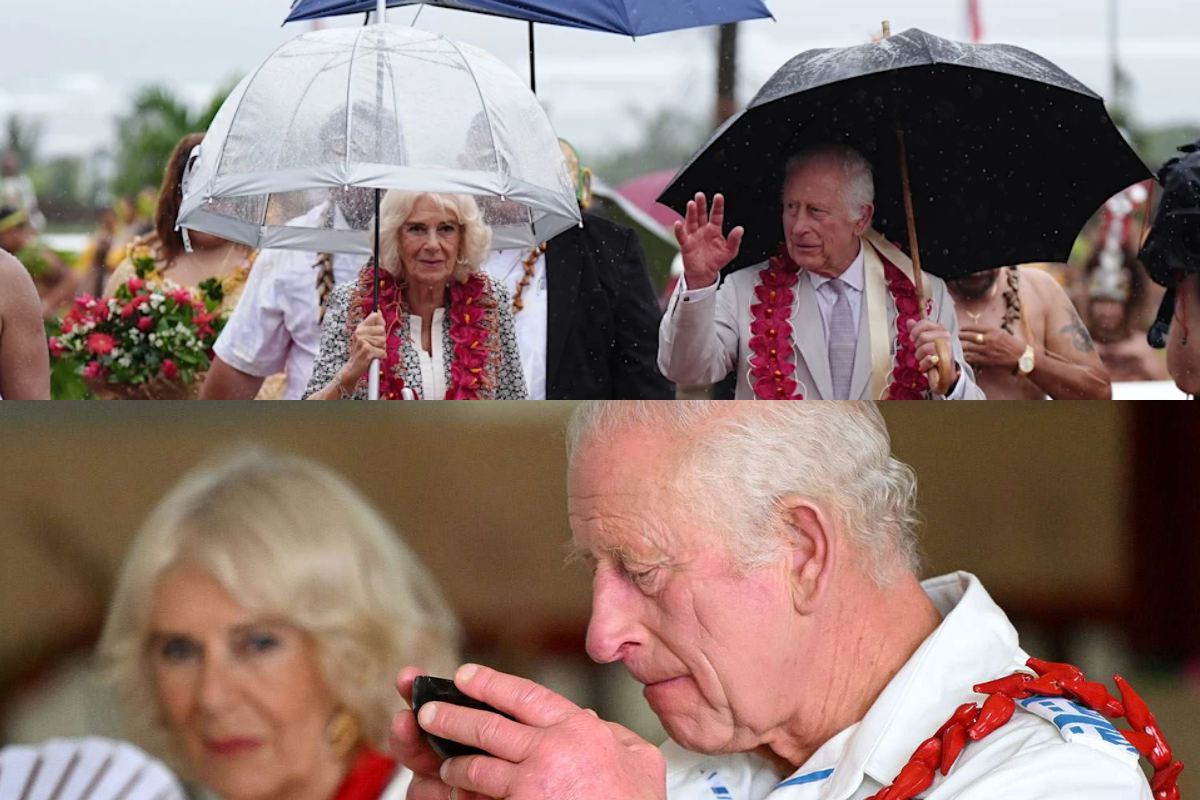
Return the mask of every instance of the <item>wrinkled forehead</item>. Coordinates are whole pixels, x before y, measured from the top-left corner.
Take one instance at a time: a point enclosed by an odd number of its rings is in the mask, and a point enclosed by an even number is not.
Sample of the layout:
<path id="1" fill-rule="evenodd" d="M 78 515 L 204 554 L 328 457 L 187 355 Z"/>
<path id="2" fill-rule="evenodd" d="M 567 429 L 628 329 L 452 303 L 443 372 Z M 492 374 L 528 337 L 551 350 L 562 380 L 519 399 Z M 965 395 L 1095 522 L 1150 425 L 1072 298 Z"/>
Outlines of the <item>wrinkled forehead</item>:
<path id="1" fill-rule="evenodd" d="M 615 540 L 644 535 L 649 531 L 678 528 L 687 516 L 676 455 L 664 438 L 643 430 L 629 429 L 604 437 L 592 436 L 580 443 L 568 473 L 568 513 L 576 546 L 587 548 L 611 546 Z"/>

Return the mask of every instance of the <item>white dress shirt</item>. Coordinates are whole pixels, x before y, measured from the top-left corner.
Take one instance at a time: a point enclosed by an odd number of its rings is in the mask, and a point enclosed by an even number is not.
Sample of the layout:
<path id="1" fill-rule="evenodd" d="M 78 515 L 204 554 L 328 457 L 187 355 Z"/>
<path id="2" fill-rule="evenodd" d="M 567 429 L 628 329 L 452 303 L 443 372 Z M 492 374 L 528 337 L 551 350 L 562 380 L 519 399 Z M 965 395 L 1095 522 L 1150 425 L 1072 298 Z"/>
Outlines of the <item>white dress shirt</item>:
<path id="1" fill-rule="evenodd" d="M 546 260 L 544 252 L 534 264 L 534 273 L 522 294 L 523 308 L 513 316 L 524 375 L 530 400 L 545 400 L 548 335 L 548 297 L 546 273 Z M 524 276 L 524 261 L 531 253 L 527 249 L 506 249 L 493 252 L 485 262 L 484 267 L 492 279 L 507 290 L 510 297 L 515 296 L 516 289 Z"/>
<path id="2" fill-rule="evenodd" d="M 887 685 L 863 718 L 823 743 L 794 773 L 781 778 L 773 765 L 753 752 L 711 756 L 690 752 L 669 741 L 665 746 L 668 800 L 863 800 L 894 779 L 918 745 L 948 719 L 961 703 L 986 699 L 970 690 L 973 685 L 1023 669 L 1028 656 L 1019 648 L 1017 632 L 975 576 L 961 571 L 924 581 L 922 586 L 944 619 Z M 938 773 L 932 786 L 919 796 L 931 800 L 1152 800 L 1151 790 L 1140 768 L 1138 756 L 1109 720 L 1066 699 L 1033 697 L 1019 701 L 1013 718 L 981 741 L 968 743 L 946 777 Z"/>
<path id="3" fill-rule="evenodd" d="M 264 378 L 286 369 L 287 383 L 282 399 L 299 399 L 306 388 L 320 344 L 319 301 L 316 285 L 318 274 L 317 253 L 270 249 L 262 251 L 250 273 L 243 293 L 232 315 L 215 343 L 214 352 L 225 362 L 241 372 Z M 335 285 L 353 280 L 366 260 L 363 256 L 334 254 L 332 263 Z M 325 210 L 322 205 L 293 223 L 317 226 Z"/>

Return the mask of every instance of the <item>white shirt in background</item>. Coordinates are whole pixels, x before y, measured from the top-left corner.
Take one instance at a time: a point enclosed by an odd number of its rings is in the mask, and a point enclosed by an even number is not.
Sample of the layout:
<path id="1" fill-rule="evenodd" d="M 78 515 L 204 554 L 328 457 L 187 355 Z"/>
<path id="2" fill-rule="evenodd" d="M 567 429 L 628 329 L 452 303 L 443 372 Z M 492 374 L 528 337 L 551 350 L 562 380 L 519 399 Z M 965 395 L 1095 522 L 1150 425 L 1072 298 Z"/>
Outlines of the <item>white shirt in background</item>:
<path id="1" fill-rule="evenodd" d="M 222 360 L 239 371 L 263 378 L 286 370 L 287 380 L 283 399 L 300 399 L 307 385 L 320 344 L 320 337 L 317 253 L 270 249 L 261 252 L 256 261 L 239 302 L 214 346 L 214 351 Z M 333 266 L 335 284 L 347 282 L 356 278 L 367 258 L 334 253 Z M 316 227 L 325 207 L 319 207 L 293 223 L 302 225 L 309 220 Z"/>
<path id="2" fill-rule="evenodd" d="M 515 329 L 529 400 L 542 400 L 546 398 L 547 343 L 548 329 L 548 296 L 546 274 L 546 260 L 544 252 L 534 264 L 534 274 L 522 292 L 523 308 L 514 314 Z M 510 298 L 515 296 L 517 287 L 524 275 L 524 261 L 530 255 L 531 249 L 507 249 L 493 252 L 484 263 L 484 269 L 495 282 L 506 289 Z"/>

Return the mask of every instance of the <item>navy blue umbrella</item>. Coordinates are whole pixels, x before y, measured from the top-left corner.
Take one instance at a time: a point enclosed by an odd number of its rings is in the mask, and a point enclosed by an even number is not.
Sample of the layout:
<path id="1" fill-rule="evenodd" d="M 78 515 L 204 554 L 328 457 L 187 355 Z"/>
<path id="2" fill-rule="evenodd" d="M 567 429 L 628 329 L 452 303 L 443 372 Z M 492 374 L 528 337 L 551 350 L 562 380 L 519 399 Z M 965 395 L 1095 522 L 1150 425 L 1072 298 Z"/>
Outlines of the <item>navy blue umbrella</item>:
<path id="1" fill-rule="evenodd" d="M 527 21 L 530 25 L 531 83 L 536 84 L 533 74 L 533 22 L 615 33 L 634 37 L 669 31 L 772 17 L 763 0 L 722 0 L 718 2 L 700 2 L 696 0 L 387 0 L 387 7 L 426 5 L 481 13 Z M 377 0 L 295 0 L 284 23 L 375 11 Z"/>

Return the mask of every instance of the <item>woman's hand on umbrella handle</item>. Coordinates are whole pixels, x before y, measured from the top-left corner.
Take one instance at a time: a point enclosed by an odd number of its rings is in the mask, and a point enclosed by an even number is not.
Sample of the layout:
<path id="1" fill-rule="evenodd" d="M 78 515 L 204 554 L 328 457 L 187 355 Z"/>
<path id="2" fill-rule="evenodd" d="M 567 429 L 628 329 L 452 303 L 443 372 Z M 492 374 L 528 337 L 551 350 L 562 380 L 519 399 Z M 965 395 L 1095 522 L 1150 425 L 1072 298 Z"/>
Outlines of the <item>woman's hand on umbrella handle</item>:
<path id="1" fill-rule="evenodd" d="M 714 284 L 722 268 L 732 261 L 738 254 L 744 231 L 742 227 L 736 227 L 726 236 L 723 231 L 724 219 L 724 198 L 720 193 L 714 196 L 710 213 L 704 193 L 697 193 L 694 199 L 688 202 L 685 220 L 675 222 L 674 231 L 683 259 L 685 284 L 688 290 L 703 288 Z"/>
<path id="2" fill-rule="evenodd" d="M 374 312 L 365 318 L 355 329 L 350 346 L 350 355 L 340 374 L 344 383 L 355 384 L 367 371 L 372 360 L 385 358 L 386 332 L 383 317 L 379 312 Z"/>

